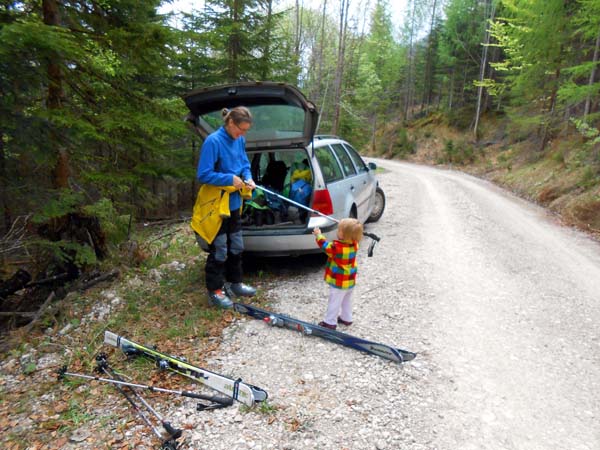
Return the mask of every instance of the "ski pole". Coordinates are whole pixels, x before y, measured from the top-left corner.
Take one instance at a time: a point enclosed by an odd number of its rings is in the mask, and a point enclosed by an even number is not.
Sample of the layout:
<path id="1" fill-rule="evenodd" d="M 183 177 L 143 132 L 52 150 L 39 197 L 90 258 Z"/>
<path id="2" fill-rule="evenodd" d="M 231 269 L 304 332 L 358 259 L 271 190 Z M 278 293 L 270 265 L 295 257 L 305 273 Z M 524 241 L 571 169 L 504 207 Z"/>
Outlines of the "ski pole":
<path id="1" fill-rule="evenodd" d="M 85 379 L 92 380 L 123 386 L 148 390 L 152 392 L 157 392 L 168 393 L 196 399 L 211 401 L 211 402 L 219 404 L 219 407 L 231 406 L 233 399 L 219 396 L 211 396 L 185 391 L 174 390 L 153 386 L 128 382 L 114 379 L 112 378 L 104 378 L 97 376 L 68 372 L 66 366 L 63 366 L 58 372 L 58 378 L 60 379 L 65 376 L 75 377 Z"/>
<path id="2" fill-rule="evenodd" d="M 62 379 L 66 376 L 89 379 L 111 383 L 126 399 L 140 417 L 152 431 L 161 441 L 161 450 L 177 450 L 177 440 L 182 434 L 182 430 L 174 428 L 170 423 L 164 420 L 160 414 L 145 401 L 132 387 L 144 386 L 125 382 L 120 379 L 110 378 L 105 378 L 67 372 L 67 367 L 65 365 L 57 371 L 58 379 Z M 168 435 L 165 440 L 165 437 L 128 393 L 123 388 L 123 386 L 128 387 L 131 391 L 146 408 L 149 411 L 160 421 Z M 95 370 L 101 373 L 103 372 L 110 376 L 119 378 L 113 370 L 112 374 L 107 370 L 109 367 L 105 354 L 99 354 L 96 358 L 98 364 Z"/>
<path id="3" fill-rule="evenodd" d="M 305 210 L 321 216 L 339 224 L 340 220 L 304 205 L 259 185 L 256 185 L 256 188 L 262 190 L 262 191 L 275 196 L 282 200 L 292 204 Z M 364 235 L 372 239 L 370 246 L 369 244 L 368 255 L 369 257 L 373 255 L 373 250 L 376 243 L 380 241 L 381 238 L 376 235 L 372 233 L 362 231 Z"/>
<path id="4" fill-rule="evenodd" d="M 167 421 L 153 408 L 146 401 L 139 393 L 130 387 L 129 388 L 130 390 L 141 403 L 156 417 L 168 434 L 168 438 L 162 443 L 161 450 L 173 449 L 173 450 L 177 449 L 177 445 L 176 441 L 182 434 L 182 430 L 175 428 Z M 122 380 L 112 368 L 108 365 L 107 356 L 103 352 L 96 356 L 97 365 L 96 370 L 99 372 L 103 372 L 112 377 L 113 380 L 122 382 Z M 131 398 L 130 398 L 121 385 L 114 386 L 124 395 L 131 404 L 136 406 Z M 156 435 L 160 438 L 158 439 L 164 439 L 160 432 L 156 433 L 158 431 L 155 427 L 151 426 Z"/>

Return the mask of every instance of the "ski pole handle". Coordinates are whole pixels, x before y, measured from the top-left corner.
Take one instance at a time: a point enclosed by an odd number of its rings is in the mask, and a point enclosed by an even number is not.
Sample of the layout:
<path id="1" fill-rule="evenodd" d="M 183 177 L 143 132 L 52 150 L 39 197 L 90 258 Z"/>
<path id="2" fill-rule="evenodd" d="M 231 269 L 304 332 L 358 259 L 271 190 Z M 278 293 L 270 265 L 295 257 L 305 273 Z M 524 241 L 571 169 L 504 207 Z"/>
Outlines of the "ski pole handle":
<path id="1" fill-rule="evenodd" d="M 233 399 L 231 398 L 216 396 L 212 396 L 200 394 L 195 393 L 187 391 L 181 391 L 181 395 L 187 397 L 197 399 L 210 401 L 214 403 L 218 403 L 219 404 L 228 406 L 233 404 Z"/>
<path id="2" fill-rule="evenodd" d="M 182 434 L 183 430 L 179 429 L 173 427 L 169 422 L 163 421 L 162 424 L 164 428 L 170 436 L 170 440 L 173 439 L 175 440 L 182 436 Z"/>
<path id="3" fill-rule="evenodd" d="M 381 238 L 376 235 L 372 233 L 367 232 L 363 232 L 363 235 L 368 237 L 374 240 L 375 241 L 379 242 Z"/>

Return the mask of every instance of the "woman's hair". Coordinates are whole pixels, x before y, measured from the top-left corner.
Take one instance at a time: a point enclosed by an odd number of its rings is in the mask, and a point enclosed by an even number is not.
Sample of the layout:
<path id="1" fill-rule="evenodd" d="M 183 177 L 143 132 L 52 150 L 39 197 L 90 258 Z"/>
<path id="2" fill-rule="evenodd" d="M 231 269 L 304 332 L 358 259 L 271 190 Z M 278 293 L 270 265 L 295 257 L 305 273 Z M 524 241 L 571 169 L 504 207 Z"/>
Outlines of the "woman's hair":
<path id="1" fill-rule="evenodd" d="M 234 122 L 234 124 L 238 125 L 242 123 L 247 123 L 252 124 L 253 120 L 252 116 L 248 108 L 242 106 L 238 106 L 230 109 L 224 107 L 222 111 L 222 116 L 225 124 L 227 124 L 230 120 Z"/>
<path id="2" fill-rule="evenodd" d="M 345 240 L 357 241 L 358 242 L 362 240 L 363 236 L 363 226 L 357 219 L 351 218 L 345 218 L 339 221 L 338 229 L 342 232 L 343 238 Z"/>

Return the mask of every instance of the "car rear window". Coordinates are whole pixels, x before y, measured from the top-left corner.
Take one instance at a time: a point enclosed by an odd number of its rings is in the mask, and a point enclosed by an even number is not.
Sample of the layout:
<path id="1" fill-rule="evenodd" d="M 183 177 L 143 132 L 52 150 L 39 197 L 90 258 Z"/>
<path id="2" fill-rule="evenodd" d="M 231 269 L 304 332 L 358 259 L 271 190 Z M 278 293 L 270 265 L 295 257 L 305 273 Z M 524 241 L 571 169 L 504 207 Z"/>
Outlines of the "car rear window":
<path id="1" fill-rule="evenodd" d="M 303 135 L 304 127 L 305 114 L 302 108 L 290 105 L 261 105 L 248 107 L 253 117 L 253 124 L 247 135 L 247 139 L 252 140 L 291 138 L 300 137 Z M 212 132 L 223 124 L 221 111 L 215 111 L 200 116 L 212 128 Z"/>

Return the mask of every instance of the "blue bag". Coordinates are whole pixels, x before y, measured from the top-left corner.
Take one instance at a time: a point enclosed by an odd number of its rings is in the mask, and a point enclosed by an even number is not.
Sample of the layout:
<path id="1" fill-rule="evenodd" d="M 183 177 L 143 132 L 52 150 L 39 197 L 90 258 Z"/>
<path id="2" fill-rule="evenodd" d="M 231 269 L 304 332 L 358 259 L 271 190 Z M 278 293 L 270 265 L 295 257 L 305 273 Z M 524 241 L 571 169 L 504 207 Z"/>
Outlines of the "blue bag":
<path id="1" fill-rule="evenodd" d="M 300 204 L 307 206 L 309 205 L 310 198 L 312 194 L 312 186 L 306 181 L 302 179 L 299 179 L 292 183 L 290 190 L 290 199 Z"/>

